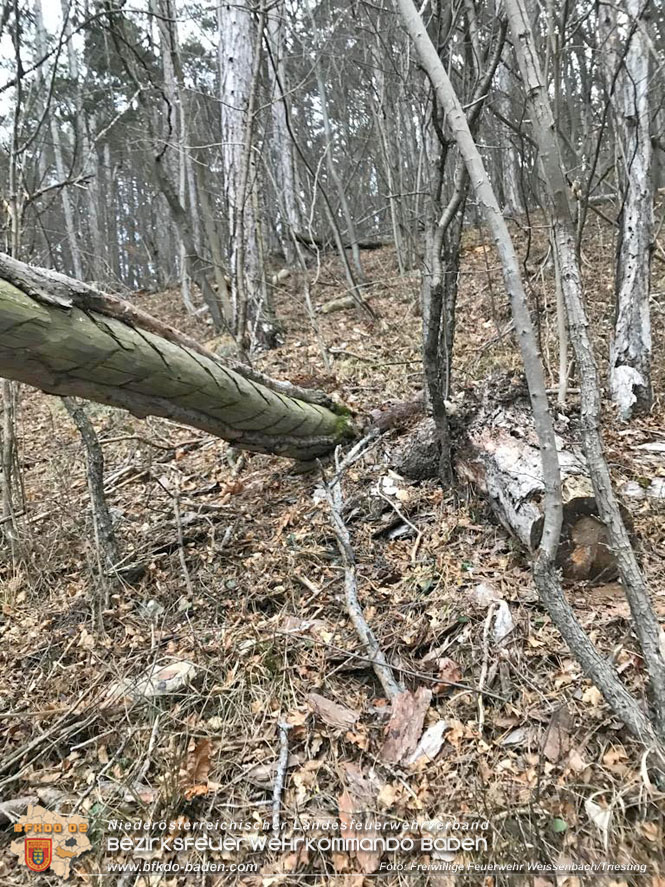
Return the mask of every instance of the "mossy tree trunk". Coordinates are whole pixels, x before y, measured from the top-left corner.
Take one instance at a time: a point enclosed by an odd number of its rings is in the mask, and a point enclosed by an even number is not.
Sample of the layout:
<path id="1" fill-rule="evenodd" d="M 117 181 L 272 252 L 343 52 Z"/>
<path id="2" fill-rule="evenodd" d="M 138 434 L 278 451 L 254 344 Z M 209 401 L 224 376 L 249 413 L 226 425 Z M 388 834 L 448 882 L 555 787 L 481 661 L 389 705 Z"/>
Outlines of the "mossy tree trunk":
<path id="1" fill-rule="evenodd" d="M 138 416 L 158 415 L 209 432 L 232 443 L 239 448 L 308 461 L 324 455 L 355 432 L 347 413 L 323 394 L 270 379 L 242 365 L 229 366 L 199 344 L 120 299 L 102 293 L 89 286 L 59 274 L 32 267 L 0 253 L 0 376 L 24 382 L 51 394 L 74 396 L 126 409 Z"/>

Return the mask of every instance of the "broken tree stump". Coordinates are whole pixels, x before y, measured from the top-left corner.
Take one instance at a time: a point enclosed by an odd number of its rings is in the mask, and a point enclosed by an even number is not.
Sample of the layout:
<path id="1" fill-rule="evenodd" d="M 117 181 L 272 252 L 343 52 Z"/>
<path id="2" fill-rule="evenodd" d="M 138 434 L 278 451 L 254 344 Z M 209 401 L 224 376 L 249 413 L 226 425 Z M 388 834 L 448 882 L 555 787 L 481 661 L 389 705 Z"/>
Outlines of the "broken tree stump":
<path id="1" fill-rule="evenodd" d="M 530 551 L 535 551 L 540 541 L 543 522 L 542 504 L 544 488 L 539 448 L 531 416 L 531 409 L 522 387 L 513 380 L 508 382 L 503 378 L 489 380 L 482 393 L 480 405 L 456 420 L 455 469 L 458 477 L 465 479 L 487 500 L 500 523 Z M 576 443 L 567 418 L 559 415 L 555 423 L 562 480 L 563 524 L 557 559 L 564 576 L 571 579 L 611 581 L 617 574 L 614 555 L 609 547 L 606 529 L 599 517 L 584 454 Z M 433 420 L 425 417 L 408 435 L 403 436 L 390 455 L 393 467 L 403 475 L 418 480 L 437 477 L 438 453 Z M 623 518 L 630 531 L 633 526 L 629 513 L 622 507 Z"/>
<path id="2" fill-rule="evenodd" d="M 543 499 L 544 487 L 539 449 L 528 401 L 521 397 L 511 402 L 495 403 L 487 391 L 482 406 L 467 428 L 466 441 L 458 454 L 456 465 L 458 475 L 465 478 L 487 498 L 495 515 L 504 527 L 533 552 L 540 542 L 543 523 Z M 562 483 L 563 527 L 556 561 L 566 578 L 610 581 L 617 576 L 615 558 L 609 546 L 606 528 L 600 519 L 584 454 L 574 441 L 566 417 L 560 416 L 555 424 Z M 629 514 L 622 508 L 624 519 L 631 528 Z"/>

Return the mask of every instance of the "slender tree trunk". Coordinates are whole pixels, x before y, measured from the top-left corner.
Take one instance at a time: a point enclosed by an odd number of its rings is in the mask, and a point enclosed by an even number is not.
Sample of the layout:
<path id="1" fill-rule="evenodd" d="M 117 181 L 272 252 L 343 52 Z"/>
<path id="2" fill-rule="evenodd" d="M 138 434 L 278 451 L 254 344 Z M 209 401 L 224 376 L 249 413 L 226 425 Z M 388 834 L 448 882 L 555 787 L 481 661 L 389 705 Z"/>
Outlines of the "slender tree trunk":
<path id="1" fill-rule="evenodd" d="M 502 171 L 501 181 L 502 185 L 505 211 L 510 215 L 520 215 L 524 210 L 522 198 L 520 192 L 520 162 L 513 141 L 513 136 L 504 124 L 498 123 L 498 129 L 499 143 L 501 147 L 500 160 Z M 498 69 L 497 76 L 497 86 L 498 90 L 497 105 L 499 110 L 505 118 L 510 119 L 512 115 L 510 96 L 511 92 L 511 82 L 509 72 L 505 65 L 501 64 Z"/>
<path id="2" fill-rule="evenodd" d="M 316 65 L 316 76 L 326 143 L 326 164 L 328 172 L 336 190 L 346 228 L 346 235 L 350 244 L 355 269 L 361 281 L 364 277 L 357 237 L 354 223 L 342 180 L 337 170 L 334 157 L 334 142 L 329 117 L 325 84 L 318 59 Z"/>
<path id="3" fill-rule="evenodd" d="M 164 86 L 168 104 L 169 127 L 174 133 L 173 141 L 177 144 L 177 158 L 175 173 L 179 206 L 191 232 L 186 232 L 179 224 L 181 294 L 185 305 L 190 312 L 194 310 L 190 288 L 190 263 L 195 263 L 201 254 L 201 242 L 198 204 L 196 200 L 195 184 L 188 146 L 189 136 L 185 103 L 184 81 L 181 63 L 175 9 L 172 0 L 158 0 L 159 15 L 158 19 Z M 220 318 L 213 319 L 218 329 Z"/>
<path id="4" fill-rule="evenodd" d="M 18 541 L 18 534 L 15 517 L 14 479 L 16 463 L 16 445 L 15 422 L 17 387 L 16 383 L 6 379 L 2 379 L 2 405 L 3 409 L 2 434 L 0 453 L 0 460 L 2 472 L 2 527 L 4 536 L 8 543 L 11 550 L 12 560 L 16 557 Z"/>
<path id="5" fill-rule="evenodd" d="M 72 264 L 72 270 L 77 279 L 84 279 L 79 240 L 79 233 L 76 227 L 74 216 L 74 210 L 68 186 L 63 186 L 60 191 L 64 217 L 67 242 Z M 68 176 L 64 161 L 60 124 L 50 108 L 49 113 L 51 135 L 52 139 L 56 171 L 60 181 L 64 182 Z M 40 55 L 44 55 L 46 46 L 41 0 L 34 0 L 34 10 L 37 39 L 37 48 Z"/>
<path id="6" fill-rule="evenodd" d="M 445 403 L 450 394 L 455 323 L 463 221 L 469 182 L 467 171 L 463 161 L 454 154 L 445 142 L 440 147 L 438 166 L 434 174 L 438 177 L 434 202 L 438 217 L 430 234 L 429 274 L 423 274 L 423 359 L 430 403 L 440 445 L 439 476 L 445 487 L 452 482 L 453 474 L 449 425 Z M 500 60 L 505 40 L 506 24 L 502 25 L 484 71 L 481 70 L 481 48 L 478 41 L 474 14 L 472 8 L 467 15 L 467 29 L 473 48 L 475 83 L 468 122 L 472 137 L 478 127 L 482 105 Z M 445 207 L 441 207 L 440 196 L 446 175 L 446 162 L 451 159 L 457 160 L 453 178 L 452 194 Z"/>
<path id="7" fill-rule="evenodd" d="M 105 141 L 102 152 L 101 177 L 102 188 L 105 195 L 105 199 L 101 206 L 103 210 L 105 236 L 108 254 L 108 264 L 111 275 L 120 280 L 121 275 L 116 202 L 117 204 L 117 185 L 113 175 L 111 151 L 109 143 Z"/>
<path id="8" fill-rule="evenodd" d="M 93 601 L 93 613 L 94 621 L 101 630 L 103 626 L 103 611 L 108 605 L 109 579 L 120 560 L 119 550 L 113 526 L 113 522 L 104 491 L 104 461 L 103 452 L 93 425 L 88 417 L 84 405 L 72 397 L 64 397 L 63 403 L 79 432 L 85 451 L 86 469 L 93 521 L 102 594 Z"/>
<path id="9" fill-rule="evenodd" d="M 341 178 L 337 170 L 334 157 L 334 140 L 329 117 L 326 90 L 317 47 L 315 50 L 314 68 L 320 105 L 320 112 L 324 130 L 326 167 L 331 180 L 335 188 L 346 227 L 346 235 L 351 247 L 352 256 L 355 268 L 361 282 L 364 277 L 354 222 Z M 309 0 L 307 0 L 307 9 L 314 34 L 317 31 Z"/>
<path id="10" fill-rule="evenodd" d="M 268 66 L 271 88 L 271 106 L 273 135 L 272 144 L 274 155 L 280 212 L 283 216 L 283 223 L 279 229 L 279 235 L 286 260 L 290 263 L 294 257 L 292 234 L 302 229 L 301 216 L 296 188 L 296 180 L 292 141 L 288 129 L 285 103 L 287 99 L 287 73 L 284 58 L 284 1 L 280 0 L 271 10 L 267 17 L 267 38 L 270 44 L 272 57 Z"/>
<path id="11" fill-rule="evenodd" d="M 641 28 L 634 25 L 644 11 L 644 4 L 639 0 L 625 0 L 630 19 L 627 27 L 632 36 L 617 82 L 618 95 L 615 103 L 623 164 L 623 202 L 619 218 L 619 241 L 616 286 L 616 320 L 610 356 L 610 387 L 612 397 L 624 421 L 636 414 L 648 412 L 653 400 L 651 376 L 650 273 L 651 244 L 653 236 L 652 149 L 650 133 L 649 58 L 647 44 Z M 648 26 L 648 17 L 642 20 L 642 27 Z"/>
<path id="12" fill-rule="evenodd" d="M 376 43 L 372 48 L 372 59 L 375 72 L 374 77 L 376 86 L 377 102 L 371 104 L 375 127 L 378 134 L 385 178 L 388 189 L 388 199 L 393 236 L 399 273 L 402 277 L 405 271 L 402 240 L 398 216 L 399 199 L 395 192 L 394 162 L 399 169 L 399 139 L 397 143 L 397 150 L 396 155 L 391 149 L 388 132 L 385 122 L 388 112 L 387 92 L 384 73 L 381 68 L 380 61 L 380 38 L 377 30 Z"/>
<path id="13" fill-rule="evenodd" d="M 232 318 L 233 313 L 229 295 L 226 273 L 221 248 L 221 243 L 208 192 L 206 188 L 203 164 L 202 160 L 196 164 L 197 176 L 197 191 L 205 235 L 211 254 L 214 276 L 217 288 L 217 293 L 221 303 L 223 312 L 225 318 Z"/>
<path id="14" fill-rule="evenodd" d="M 580 270 L 576 248 L 576 231 L 567 185 L 560 157 L 556 128 L 535 49 L 535 43 L 523 0 L 506 0 L 513 43 L 530 105 L 535 138 L 538 145 L 550 203 L 557 258 L 560 262 L 561 281 L 567 312 L 570 337 L 580 377 L 581 415 L 584 448 L 600 516 L 606 525 L 645 660 L 653 692 L 657 728 L 661 737 L 665 737 L 665 660 L 660 648 L 661 631 L 650 601 L 648 590 L 635 556 L 613 489 L 601 433 L 600 389 L 596 362 L 588 332 L 589 324 L 584 303 Z"/>
<path id="15" fill-rule="evenodd" d="M 94 141 L 96 126 L 96 118 L 94 113 L 87 113 L 86 118 L 86 126 L 82 129 L 83 137 L 83 152 L 86 159 L 86 171 L 91 176 L 86 191 L 86 200 L 88 221 L 92 250 L 92 255 L 90 261 L 90 269 L 94 280 L 103 285 L 106 279 L 105 246 L 102 234 L 99 215 L 100 195 L 100 167 L 98 153 Z"/>
<path id="16" fill-rule="evenodd" d="M 524 364 L 537 437 L 539 441 L 544 483 L 544 518 L 542 535 L 534 563 L 534 579 L 540 595 L 554 622 L 578 660 L 602 691 L 611 706 L 633 733 L 649 743 L 654 740 L 654 732 L 652 726 L 634 698 L 622 684 L 615 670 L 597 651 L 578 621 L 564 594 L 555 569 L 555 561 L 562 525 L 561 477 L 555 437 L 548 405 L 544 371 L 521 277 L 519 265 L 506 223 L 491 185 L 478 149 L 473 140 L 463 111 L 437 52 L 425 28 L 412 0 L 395 0 L 395 4 L 447 116 L 447 121 L 464 160 L 476 196 L 495 241 L 501 262 L 506 289 L 510 297 L 514 321 Z"/>
<path id="17" fill-rule="evenodd" d="M 250 195 L 252 174 L 254 166 L 252 154 L 252 125 L 254 98 L 257 87 L 257 66 L 259 47 L 256 37 L 252 11 L 246 6 L 221 2 L 218 7 L 221 127 L 222 133 L 222 152 L 230 220 L 230 249 L 231 291 L 234 310 L 234 332 L 242 338 L 245 332 L 249 304 L 258 305 L 260 301 L 259 285 L 258 249 L 252 203 Z"/>

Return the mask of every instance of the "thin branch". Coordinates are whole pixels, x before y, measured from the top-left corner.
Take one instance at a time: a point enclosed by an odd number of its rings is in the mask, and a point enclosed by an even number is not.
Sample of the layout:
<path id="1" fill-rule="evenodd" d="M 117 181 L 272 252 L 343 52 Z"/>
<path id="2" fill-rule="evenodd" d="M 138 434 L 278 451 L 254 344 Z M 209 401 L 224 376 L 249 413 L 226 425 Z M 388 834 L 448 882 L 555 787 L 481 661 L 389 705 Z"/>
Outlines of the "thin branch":
<path id="1" fill-rule="evenodd" d="M 272 814 L 272 829 L 275 834 L 279 836 L 280 828 L 280 816 L 281 800 L 288 763 L 289 752 L 288 741 L 288 732 L 292 726 L 284 722 L 279 722 L 278 726 L 280 743 L 280 752 L 278 760 L 273 791 Z"/>
<path id="2" fill-rule="evenodd" d="M 361 454 L 360 445 L 356 445 L 343 463 L 339 463 L 339 449 L 335 453 L 336 472 L 331 484 L 324 486 L 329 505 L 332 521 L 344 567 L 345 579 L 345 599 L 347 612 L 362 643 L 366 649 L 376 675 L 388 697 L 391 701 L 405 689 L 395 678 L 392 669 L 365 618 L 358 599 L 356 563 L 349 532 L 343 518 L 343 501 L 341 485 L 341 475 L 344 469 Z"/>

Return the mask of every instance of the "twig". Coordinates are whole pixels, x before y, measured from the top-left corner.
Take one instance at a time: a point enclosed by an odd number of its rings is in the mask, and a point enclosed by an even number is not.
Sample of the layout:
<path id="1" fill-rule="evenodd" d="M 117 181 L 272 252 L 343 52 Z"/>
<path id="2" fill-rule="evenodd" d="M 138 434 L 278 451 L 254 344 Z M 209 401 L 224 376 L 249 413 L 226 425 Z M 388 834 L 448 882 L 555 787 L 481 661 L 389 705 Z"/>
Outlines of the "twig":
<path id="1" fill-rule="evenodd" d="M 496 603 L 491 603 L 489 607 L 483 630 L 483 658 L 478 687 L 478 696 L 477 700 L 478 708 L 478 732 L 481 737 L 484 726 L 485 714 L 483 696 L 483 690 L 488 671 L 489 653 L 489 636 L 492 619 L 496 608 Z"/>
<path id="2" fill-rule="evenodd" d="M 370 435 L 353 448 L 342 463 L 339 462 L 339 447 L 335 453 L 336 472 L 333 480 L 325 488 L 340 552 L 344 566 L 345 580 L 345 597 L 347 612 L 362 643 L 367 651 L 375 673 L 381 684 L 387 697 L 392 700 L 404 690 L 403 686 L 397 681 L 387 660 L 365 618 L 358 600 L 356 562 L 348 530 L 342 516 L 343 502 L 340 479 L 343 471 L 359 457 L 362 451 L 361 444 L 365 444 L 376 435 Z"/>
<path id="3" fill-rule="evenodd" d="M 400 519 L 416 533 L 416 540 L 411 551 L 411 563 L 415 565 L 416 558 L 422 539 L 422 532 L 402 513 L 397 505 L 393 502 L 379 489 L 377 489 L 378 495 L 387 502 L 396 513 Z"/>
<path id="4" fill-rule="evenodd" d="M 284 722 L 279 722 L 278 726 L 279 730 L 280 747 L 280 751 L 275 778 L 273 791 L 272 814 L 272 829 L 275 834 L 279 836 L 280 828 L 280 815 L 281 799 L 288 762 L 289 753 L 288 742 L 288 732 L 292 726 Z"/>
<path id="5" fill-rule="evenodd" d="M 233 533 L 234 525 L 229 525 L 226 529 L 222 538 L 218 546 L 218 551 L 225 549 L 229 544 L 231 540 Z"/>
<path id="6" fill-rule="evenodd" d="M 348 468 L 365 455 L 367 450 L 377 442 L 383 432 L 378 427 L 372 427 L 365 436 L 350 449 L 341 463 L 338 463 L 336 453 L 336 469 L 335 473 L 326 487 L 330 487 L 331 491 L 337 484 L 338 486 L 342 475 Z M 341 502 L 341 488 L 339 492 Z"/>
<path id="7" fill-rule="evenodd" d="M 0 789 L 9 784 L 23 777 L 26 768 L 32 767 L 44 751 L 36 752 L 35 750 L 48 742 L 50 748 L 75 735 L 93 724 L 99 716 L 99 711 L 95 710 L 83 720 L 78 720 L 63 728 L 56 739 L 52 739 L 62 725 L 60 721 L 43 734 L 37 736 L 0 764 L 0 772 L 6 772 L 25 755 L 30 755 L 29 760 L 15 772 L 0 781 Z"/>
<path id="8" fill-rule="evenodd" d="M 160 719 L 159 713 L 155 718 L 152 729 L 145 758 L 142 764 L 137 777 L 135 781 L 139 783 L 145 780 L 148 771 L 150 767 L 151 759 L 153 750 L 156 743 L 159 729 Z"/>
<path id="9" fill-rule="evenodd" d="M 460 695 L 467 693 L 477 694 L 481 691 L 476 687 L 461 683 L 443 679 L 438 675 L 421 672 L 399 665 L 392 664 L 391 670 L 435 684 L 445 683 L 448 687 L 463 691 Z M 373 660 L 369 657 L 344 648 L 316 637 L 316 643 L 358 661 L 373 664 Z M 312 637 L 307 635 L 273 629 L 272 634 L 287 637 L 294 640 L 299 640 L 312 644 Z M 482 690 L 483 695 L 493 698 L 504 703 L 509 701 L 508 697 L 486 690 Z"/>

